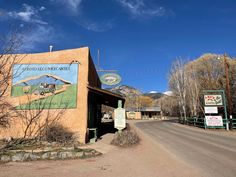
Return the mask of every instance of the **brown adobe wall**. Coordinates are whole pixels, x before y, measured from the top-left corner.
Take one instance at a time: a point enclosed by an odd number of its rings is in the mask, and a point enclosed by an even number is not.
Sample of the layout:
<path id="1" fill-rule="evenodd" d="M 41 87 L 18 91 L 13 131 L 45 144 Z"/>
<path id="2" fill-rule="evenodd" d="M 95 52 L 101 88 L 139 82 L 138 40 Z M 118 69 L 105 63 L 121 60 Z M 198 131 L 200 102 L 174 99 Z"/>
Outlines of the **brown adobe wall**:
<path id="1" fill-rule="evenodd" d="M 88 78 L 89 82 L 89 84 L 90 86 L 95 87 L 101 88 L 101 83 L 97 72 L 95 66 L 91 57 L 90 52 L 89 53 L 89 72 L 90 70 Z"/>
<path id="2" fill-rule="evenodd" d="M 77 93 L 77 107 L 72 109 L 67 109 L 64 115 L 62 120 L 62 124 L 67 127 L 76 134 L 79 138 L 80 142 L 86 143 L 85 142 L 87 130 L 87 116 L 88 108 L 87 104 L 88 96 L 88 91 L 87 87 L 88 83 L 88 75 L 89 65 L 88 61 L 89 55 L 89 48 L 85 47 L 83 48 L 75 49 L 58 51 L 52 52 L 32 54 L 21 54 L 25 56 L 20 63 L 23 64 L 69 64 L 73 61 L 78 61 L 79 63 L 78 77 L 77 84 L 78 82 Z M 0 134 L 1 138 L 6 137 L 22 137 L 22 126 L 19 121 L 15 119 L 14 124 L 8 129 L 0 129 Z M 18 104 L 19 100 L 9 97 L 9 101 L 13 104 Z M 9 96 L 11 91 L 9 88 Z M 91 80 L 90 83 L 95 82 Z M 11 87 L 13 85 L 10 85 L 10 89 Z"/>

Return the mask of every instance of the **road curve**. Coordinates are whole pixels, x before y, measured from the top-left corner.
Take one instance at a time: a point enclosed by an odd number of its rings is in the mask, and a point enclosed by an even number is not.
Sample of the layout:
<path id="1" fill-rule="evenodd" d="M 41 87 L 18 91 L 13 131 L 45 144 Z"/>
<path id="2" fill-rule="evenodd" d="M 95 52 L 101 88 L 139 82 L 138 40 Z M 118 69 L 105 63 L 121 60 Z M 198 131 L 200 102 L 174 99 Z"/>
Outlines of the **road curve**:
<path id="1" fill-rule="evenodd" d="M 162 121 L 140 122 L 136 123 L 136 126 L 142 131 L 148 135 L 159 144 L 168 151 L 179 160 L 183 161 L 198 170 L 203 176 L 210 177 L 236 177 L 236 133 L 235 137 L 230 134 L 221 133 L 213 131 L 206 131 L 203 129 L 194 128 L 190 128 L 186 126 L 178 125 L 173 119 L 168 121 Z"/>

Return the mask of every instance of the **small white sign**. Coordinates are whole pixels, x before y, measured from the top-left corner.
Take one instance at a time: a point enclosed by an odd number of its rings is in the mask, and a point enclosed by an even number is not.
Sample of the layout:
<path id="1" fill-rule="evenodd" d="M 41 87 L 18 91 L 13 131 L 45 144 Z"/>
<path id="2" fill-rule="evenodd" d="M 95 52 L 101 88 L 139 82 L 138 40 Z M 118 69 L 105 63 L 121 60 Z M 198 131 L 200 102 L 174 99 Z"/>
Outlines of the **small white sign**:
<path id="1" fill-rule="evenodd" d="M 218 111 L 218 108 L 216 107 L 204 107 L 205 111 L 205 113 L 216 113 L 217 115 Z"/>
<path id="2" fill-rule="evenodd" d="M 204 99 L 206 107 L 207 106 L 222 106 L 223 104 L 222 95 L 204 95 Z"/>
<path id="3" fill-rule="evenodd" d="M 223 126 L 223 123 L 222 116 L 205 116 L 206 120 L 206 125 L 209 126 Z"/>
<path id="4" fill-rule="evenodd" d="M 129 118 L 135 118 L 135 112 L 134 111 L 130 111 L 129 113 L 128 111 Z"/>
<path id="5" fill-rule="evenodd" d="M 114 125 L 116 129 L 121 130 L 125 128 L 126 126 L 126 122 L 125 109 L 123 108 L 118 108 L 114 110 L 114 118 L 115 120 Z"/>

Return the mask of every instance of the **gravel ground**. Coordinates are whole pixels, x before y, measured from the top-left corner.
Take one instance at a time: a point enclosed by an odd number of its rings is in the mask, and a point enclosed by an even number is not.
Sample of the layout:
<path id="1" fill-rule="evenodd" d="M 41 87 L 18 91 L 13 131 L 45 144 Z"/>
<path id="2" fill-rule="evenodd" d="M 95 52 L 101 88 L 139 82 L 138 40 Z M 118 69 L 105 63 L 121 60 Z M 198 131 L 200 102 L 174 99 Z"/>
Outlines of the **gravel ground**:
<path id="1" fill-rule="evenodd" d="M 143 177 L 199 177 L 201 176 L 195 169 L 180 161 L 169 153 L 150 138 L 139 130 L 135 128 L 141 139 L 140 144 L 134 147 L 128 148 L 121 148 L 115 147 L 109 144 L 113 137 L 113 134 L 106 134 L 96 144 L 85 146 L 93 148 L 105 154 L 97 158 L 59 161 L 37 161 L 39 162 L 9 163 L 0 165 L 0 177 L 13 177 L 17 176 L 22 177 L 104 177 Z M 130 125 L 134 128 L 132 121 Z"/>

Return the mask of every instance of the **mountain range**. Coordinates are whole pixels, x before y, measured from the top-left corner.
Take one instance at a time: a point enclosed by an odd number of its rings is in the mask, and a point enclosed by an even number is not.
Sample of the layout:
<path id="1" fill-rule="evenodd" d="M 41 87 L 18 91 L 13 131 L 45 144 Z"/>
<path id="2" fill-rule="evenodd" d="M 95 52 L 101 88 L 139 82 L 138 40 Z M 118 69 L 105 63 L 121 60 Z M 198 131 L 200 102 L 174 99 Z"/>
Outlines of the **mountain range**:
<path id="1" fill-rule="evenodd" d="M 114 93 L 121 95 L 125 97 L 138 96 L 147 96 L 155 100 L 160 98 L 161 97 L 165 95 L 166 94 L 156 92 L 144 93 L 143 93 L 139 90 L 133 87 L 125 85 L 121 85 L 111 88 L 106 89 Z"/>

